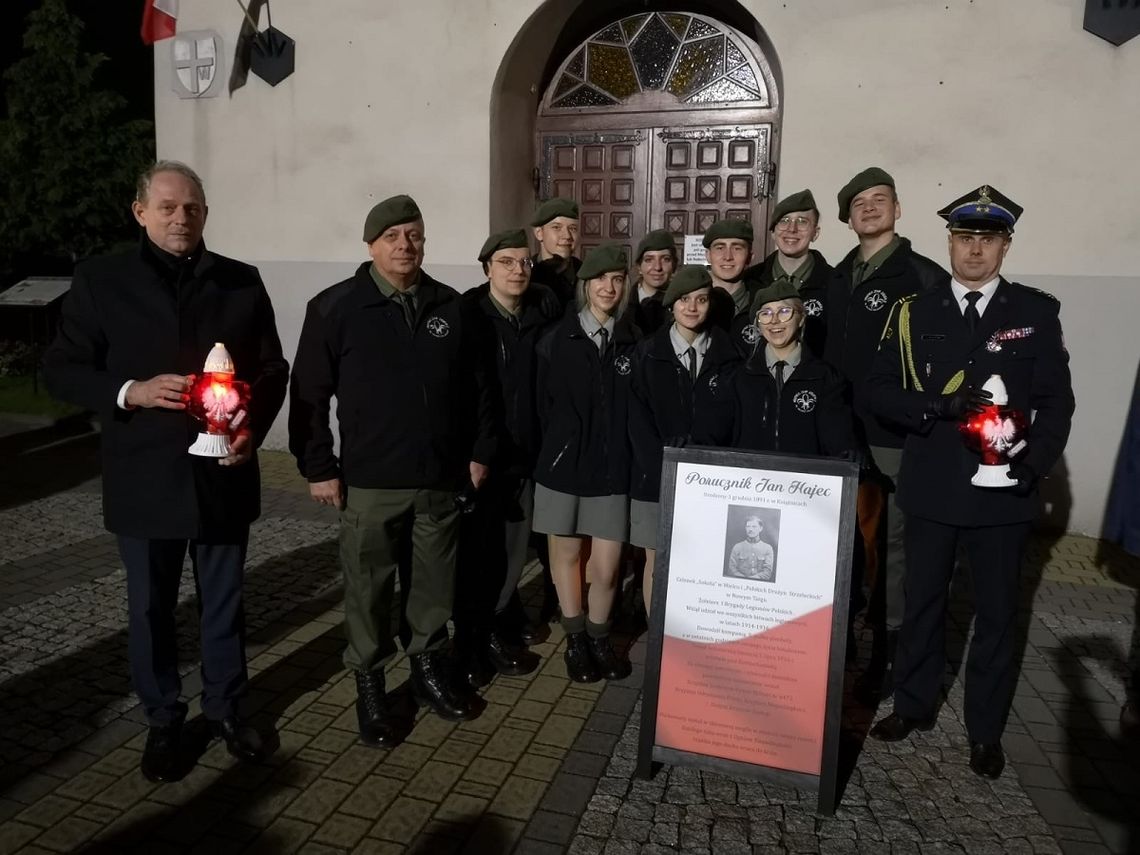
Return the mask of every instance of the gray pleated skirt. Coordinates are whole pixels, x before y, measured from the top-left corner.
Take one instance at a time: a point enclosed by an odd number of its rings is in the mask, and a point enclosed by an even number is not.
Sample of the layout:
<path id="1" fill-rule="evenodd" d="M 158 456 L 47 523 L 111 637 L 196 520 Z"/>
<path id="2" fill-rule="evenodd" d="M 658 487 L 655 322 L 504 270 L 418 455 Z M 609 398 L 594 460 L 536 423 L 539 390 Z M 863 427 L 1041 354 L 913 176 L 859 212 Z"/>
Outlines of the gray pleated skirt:
<path id="1" fill-rule="evenodd" d="M 538 533 L 566 536 L 588 536 L 623 543 L 628 541 L 630 504 L 627 495 L 615 495 L 580 497 L 553 490 L 541 484 L 535 484 L 533 530 Z"/>
<path id="2" fill-rule="evenodd" d="M 659 503 L 640 500 L 631 500 L 630 511 L 630 543 L 635 546 L 656 550 L 658 533 L 659 517 Z"/>

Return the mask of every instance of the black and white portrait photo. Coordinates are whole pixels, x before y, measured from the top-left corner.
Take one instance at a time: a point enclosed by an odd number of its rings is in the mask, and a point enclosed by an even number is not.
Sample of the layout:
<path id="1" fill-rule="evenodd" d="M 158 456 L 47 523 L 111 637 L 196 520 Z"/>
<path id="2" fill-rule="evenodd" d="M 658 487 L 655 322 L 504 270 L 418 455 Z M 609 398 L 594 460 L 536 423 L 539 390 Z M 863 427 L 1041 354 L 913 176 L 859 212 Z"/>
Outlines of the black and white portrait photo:
<path id="1" fill-rule="evenodd" d="M 735 505 L 728 505 L 725 541 L 724 576 L 772 583 L 776 580 L 778 545 L 781 512 L 777 509 Z"/>

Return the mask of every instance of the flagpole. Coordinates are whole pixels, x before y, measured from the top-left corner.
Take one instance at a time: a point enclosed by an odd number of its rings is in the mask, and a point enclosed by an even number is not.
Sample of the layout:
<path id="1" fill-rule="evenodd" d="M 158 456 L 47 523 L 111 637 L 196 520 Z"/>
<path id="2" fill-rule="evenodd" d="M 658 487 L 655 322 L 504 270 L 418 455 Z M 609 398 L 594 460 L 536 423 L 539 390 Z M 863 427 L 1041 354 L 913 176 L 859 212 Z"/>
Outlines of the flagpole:
<path id="1" fill-rule="evenodd" d="M 240 0 L 235 0 L 244 13 L 246 19 L 253 29 L 256 34 L 258 30 L 258 24 L 251 16 L 246 7 Z"/>

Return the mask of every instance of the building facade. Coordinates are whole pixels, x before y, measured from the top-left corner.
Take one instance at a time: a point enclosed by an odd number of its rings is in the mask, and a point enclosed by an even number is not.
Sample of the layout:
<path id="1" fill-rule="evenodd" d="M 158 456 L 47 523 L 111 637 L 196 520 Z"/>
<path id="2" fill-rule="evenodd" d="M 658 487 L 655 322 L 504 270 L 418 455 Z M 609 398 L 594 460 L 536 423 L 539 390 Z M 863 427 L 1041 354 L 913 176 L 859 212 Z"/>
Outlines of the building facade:
<path id="1" fill-rule="evenodd" d="M 881 165 L 896 177 L 903 214 L 897 227 L 922 253 L 946 264 L 946 232 L 935 211 L 970 188 L 989 182 L 1026 207 L 1004 268 L 1009 277 L 1059 296 L 1079 407 L 1068 451 L 1046 486 L 1049 523 L 1073 531 L 1098 534 L 1140 351 L 1132 320 L 1140 315 L 1140 160 L 1133 154 L 1140 129 L 1135 83 L 1140 77 L 1140 38 L 1116 47 L 1082 30 L 1082 0 L 787 0 L 660 2 L 653 0 L 423 0 L 411 3 L 340 0 L 278 6 L 273 24 L 296 40 L 296 71 L 274 88 L 252 75 L 241 89 L 212 98 L 179 99 L 170 39 L 155 49 L 157 139 L 159 156 L 186 160 L 203 174 L 211 206 L 206 238 L 212 249 L 258 264 L 272 293 L 287 354 L 294 349 L 306 299 L 366 258 L 359 234 L 364 213 L 380 197 L 409 192 L 425 211 L 428 272 L 462 290 L 481 281 L 475 254 L 488 231 L 524 223 L 539 196 L 573 192 L 582 204 L 584 245 L 610 239 L 634 244 L 649 227 L 697 235 L 712 217 L 737 216 L 763 222 L 774 199 L 809 186 L 823 208 L 819 249 L 835 262 L 856 243 L 838 217 L 834 194 L 851 175 L 868 165 Z M 214 30 L 228 69 L 243 15 L 230 0 L 202 0 L 182 6 L 178 31 Z M 284 446 L 284 413 L 269 441 Z"/>

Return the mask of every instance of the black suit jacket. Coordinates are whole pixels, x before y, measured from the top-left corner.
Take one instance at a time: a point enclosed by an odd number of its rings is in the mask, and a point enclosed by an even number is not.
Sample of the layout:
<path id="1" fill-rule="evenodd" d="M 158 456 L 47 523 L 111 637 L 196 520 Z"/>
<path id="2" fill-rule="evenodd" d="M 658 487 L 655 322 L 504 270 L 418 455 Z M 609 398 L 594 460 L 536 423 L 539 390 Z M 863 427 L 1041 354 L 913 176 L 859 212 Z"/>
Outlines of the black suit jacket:
<path id="1" fill-rule="evenodd" d="M 1031 521 L 1039 508 L 1035 496 L 1019 497 L 1007 489 L 979 488 L 970 483 L 980 458 L 964 446 L 956 421 L 928 419 L 924 415 L 931 397 L 939 395 L 957 371 L 965 371 L 965 384 L 980 388 L 993 373 L 1001 376 L 1008 391 L 1010 406 L 1034 417 L 1028 433 L 1028 448 L 1020 460 L 1039 475 L 1046 475 L 1060 457 L 1068 437 L 1075 405 L 1070 373 L 1058 315 L 1060 303 L 1048 294 L 1002 279 L 988 303 L 977 329 L 971 335 L 948 282 L 912 300 L 910 326 L 914 363 L 923 392 L 904 382 L 897 314 L 893 316 L 862 394 L 872 413 L 907 430 L 897 497 L 898 506 L 908 513 L 950 525 L 983 526 Z M 999 350 L 987 345 L 996 332 L 1016 329 L 1032 331 L 1022 337 L 1001 342 Z"/>
<path id="2" fill-rule="evenodd" d="M 138 249 L 85 261 L 76 268 L 71 289 L 64 302 L 58 335 L 44 357 L 45 383 L 54 396 L 94 411 L 102 422 L 104 519 L 109 531 L 144 538 L 190 538 L 233 531 L 247 526 L 260 512 L 260 486 L 256 458 L 244 465 L 223 467 L 215 460 L 190 456 L 187 450 L 203 426 L 184 411 L 147 408 L 124 410 L 115 405 L 120 388 L 128 380 L 145 380 L 162 373 L 199 374 L 214 342 L 224 343 L 234 360 L 237 379 L 251 383 L 249 424 L 255 449 L 263 440 L 284 401 L 289 365 L 283 357 L 270 299 L 255 267 L 203 250 L 196 260 L 170 268 L 144 239 Z"/>

